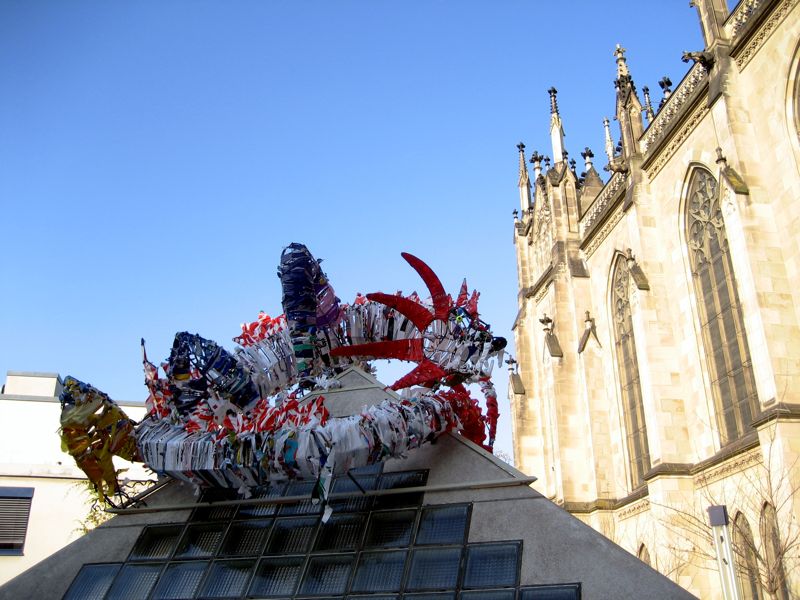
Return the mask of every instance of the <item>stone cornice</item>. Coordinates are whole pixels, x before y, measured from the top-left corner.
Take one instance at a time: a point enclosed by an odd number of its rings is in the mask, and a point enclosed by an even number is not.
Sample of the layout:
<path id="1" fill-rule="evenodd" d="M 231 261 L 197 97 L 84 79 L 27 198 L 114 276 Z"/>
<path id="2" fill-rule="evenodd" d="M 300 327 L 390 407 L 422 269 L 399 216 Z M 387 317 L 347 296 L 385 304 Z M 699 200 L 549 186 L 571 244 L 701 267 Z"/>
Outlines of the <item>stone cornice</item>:
<path id="1" fill-rule="evenodd" d="M 768 39 L 791 10 L 797 5 L 799 0 L 743 0 L 736 9 L 729 17 L 726 26 L 730 25 L 733 41 L 731 55 L 740 71 L 746 66 Z"/>
<path id="2" fill-rule="evenodd" d="M 612 498 L 606 499 L 599 498 L 588 502 L 579 502 L 567 501 L 563 502 L 562 507 L 569 512 L 575 514 L 587 514 L 599 510 L 613 511 L 627 506 L 633 503 L 646 498 L 648 494 L 647 486 L 643 485 L 626 497 L 619 499 Z M 649 506 L 649 501 L 645 500 Z M 639 509 L 638 512 L 645 509 Z"/>
<path id="3" fill-rule="evenodd" d="M 738 454 L 717 467 L 709 469 L 699 474 L 695 478 L 695 485 L 698 487 L 706 486 L 734 473 L 744 470 L 754 465 L 761 464 L 762 460 L 762 455 L 760 447 L 756 446 L 748 451 Z"/>
<path id="4" fill-rule="evenodd" d="M 644 160 L 643 165 L 648 177 L 651 181 L 664 166 L 707 114 L 709 109 L 705 100 L 699 93 L 693 109 L 688 109 L 683 119 L 671 125 L 671 134 L 659 140 L 657 146 L 653 147 L 652 151 Z"/>
<path id="5" fill-rule="evenodd" d="M 644 476 L 644 480 L 648 482 L 660 476 L 691 476 L 692 469 L 693 465 L 690 463 L 660 463 L 648 471 Z"/>
<path id="6" fill-rule="evenodd" d="M 800 405 L 789 403 L 779 403 L 773 405 L 759 415 L 752 423 L 753 427 L 757 428 L 772 421 L 796 421 L 800 420 Z"/>
<path id="7" fill-rule="evenodd" d="M 547 288 L 547 287 L 551 282 L 553 278 L 555 270 L 555 266 L 551 262 L 545 271 L 532 286 L 525 288 L 523 298 L 529 298 L 533 297 L 537 302 L 541 299 L 539 296 L 542 290 Z"/>
<path id="8" fill-rule="evenodd" d="M 652 157 L 668 136 L 675 123 L 681 121 L 681 116 L 687 112 L 687 107 L 693 104 L 695 99 L 707 85 L 708 75 L 706 70 L 700 63 L 696 63 L 687 73 L 658 112 L 655 118 L 645 131 L 639 141 L 641 152 Z M 645 163 L 649 161 L 646 157 Z"/>
<path id="9" fill-rule="evenodd" d="M 686 463 L 664 463 L 657 465 L 645 474 L 645 484 L 624 498 L 597 499 L 586 502 L 565 501 L 562 506 L 569 512 L 579 514 L 588 514 L 599 510 L 618 511 L 617 516 L 621 519 L 627 518 L 648 510 L 650 505 L 648 483 L 659 477 L 694 477 L 695 486 L 700 487 L 714 482 L 728 475 L 761 463 L 762 455 L 757 432 L 753 432 L 721 449 L 717 454 L 696 464 Z M 791 413 L 800 419 L 800 406 L 791 404 L 796 412 Z M 776 410 L 775 415 L 786 415 L 785 411 Z"/>
<path id="10" fill-rule="evenodd" d="M 592 256 L 603 241 L 607 238 L 609 234 L 622 219 L 625 212 L 622 206 L 622 200 L 625 194 L 620 194 L 615 203 L 615 209 L 609 217 L 602 222 L 600 227 L 591 232 L 591 236 L 584 240 L 581 245 L 581 249 L 585 252 L 587 258 Z"/>
<path id="11" fill-rule="evenodd" d="M 621 219 L 623 211 L 619 209 L 625 196 L 625 191 L 630 181 L 630 175 L 621 173 L 615 173 L 589 208 L 581 221 L 580 226 L 582 237 L 580 247 L 585 253 L 587 257 L 592 255 L 597 248 Z"/>
<path id="12" fill-rule="evenodd" d="M 650 510 L 650 502 L 648 498 L 645 498 L 640 501 L 633 503 L 619 511 L 618 516 L 620 520 L 626 519 Z"/>
<path id="13" fill-rule="evenodd" d="M 625 174 L 616 172 L 612 176 L 582 217 L 580 225 L 583 237 L 586 237 L 592 229 L 604 216 L 608 211 L 609 205 L 613 204 L 627 179 Z"/>

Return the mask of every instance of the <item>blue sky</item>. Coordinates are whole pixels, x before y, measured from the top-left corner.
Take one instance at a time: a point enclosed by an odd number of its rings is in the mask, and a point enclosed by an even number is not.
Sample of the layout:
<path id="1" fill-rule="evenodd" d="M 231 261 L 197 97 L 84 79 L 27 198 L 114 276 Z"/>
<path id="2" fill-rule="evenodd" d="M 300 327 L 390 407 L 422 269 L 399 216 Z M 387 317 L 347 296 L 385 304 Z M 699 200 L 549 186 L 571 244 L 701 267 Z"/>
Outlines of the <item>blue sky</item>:
<path id="1" fill-rule="evenodd" d="M 241 322 L 254 319 L 259 310 L 280 314 L 280 286 L 275 274 L 281 248 L 293 241 L 304 242 L 319 258 L 343 301 L 360 292 L 423 289 L 420 281 L 399 255 L 406 250 L 426 260 L 454 294 L 463 277 L 482 292 L 480 311 L 497 333 L 511 339 L 517 292 L 511 211 L 518 206 L 516 143 L 549 155 L 549 86 L 556 86 L 570 156 L 590 145 L 602 166 L 602 117 L 614 115 L 615 43 L 625 46 L 634 82 L 661 99 L 657 81 L 667 74 L 676 85 L 687 71 L 680 52 L 702 48 L 699 20 L 687 1 L 566 2 L 250 2 L 172 1 L 115 2 L 6 0 L 0 4 L 0 189 L 3 293 L 0 297 L 0 370 L 54 371 L 90 382 L 117 399 L 144 400 L 138 338 L 146 338 L 151 359 L 167 357 L 175 331 L 191 330 L 231 347 Z M 500 449 L 511 452 L 505 370 L 494 373 L 501 397 Z"/>

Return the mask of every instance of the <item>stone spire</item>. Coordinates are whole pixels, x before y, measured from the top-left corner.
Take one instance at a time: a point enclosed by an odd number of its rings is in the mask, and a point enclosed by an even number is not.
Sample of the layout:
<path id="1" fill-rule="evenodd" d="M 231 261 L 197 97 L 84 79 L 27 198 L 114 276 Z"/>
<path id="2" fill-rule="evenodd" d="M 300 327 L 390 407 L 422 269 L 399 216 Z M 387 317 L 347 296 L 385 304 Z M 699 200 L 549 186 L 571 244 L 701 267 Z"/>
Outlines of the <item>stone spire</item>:
<path id="1" fill-rule="evenodd" d="M 605 152 L 608 158 L 609 163 L 614 160 L 614 146 L 611 135 L 610 128 L 610 122 L 608 117 L 603 118 L 604 134 L 604 146 Z"/>
<path id="2" fill-rule="evenodd" d="M 644 126 L 642 118 L 642 106 L 638 98 L 632 78 L 628 68 L 625 56 L 626 50 L 618 43 L 613 54 L 616 60 L 617 72 L 617 78 L 614 83 L 617 90 L 616 118 L 619 122 L 622 136 L 622 156 L 625 162 L 632 156 L 639 154 L 639 140 L 644 130 Z"/>
<path id="3" fill-rule="evenodd" d="M 590 148 L 586 147 L 581 155 L 585 162 L 585 170 L 582 175 L 583 179 L 583 183 L 580 198 L 581 210 L 585 211 L 591 203 L 597 196 L 604 186 L 603 182 L 593 164 L 594 155 Z"/>
<path id="4" fill-rule="evenodd" d="M 525 144 L 520 142 L 517 146 L 519 153 L 519 175 L 518 184 L 520 196 L 520 204 L 523 216 L 525 215 L 528 209 L 532 206 L 531 187 L 524 151 L 525 149 Z"/>
<path id="5" fill-rule="evenodd" d="M 553 157 L 555 161 L 567 160 L 563 158 L 564 154 L 564 134 L 562 122 L 559 114 L 557 100 L 557 92 L 556 88 L 552 87 L 548 90 L 550 96 L 551 114 L 551 118 L 550 131 Z"/>
<path id="6" fill-rule="evenodd" d="M 530 161 L 534 168 L 534 177 L 536 181 L 542 175 L 542 163 L 544 156 L 539 154 L 538 151 L 534 151 L 531 156 Z"/>
<path id="7" fill-rule="evenodd" d="M 518 184 L 520 187 L 524 185 L 529 183 L 529 177 L 524 153 L 525 149 L 525 144 L 521 142 L 517 144 L 517 148 L 519 152 L 519 177 Z"/>
<path id="8" fill-rule="evenodd" d="M 648 86 L 643 86 L 642 90 L 645 102 L 645 113 L 649 123 L 652 123 L 655 117 L 651 101 L 649 90 Z"/>
<path id="9" fill-rule="evenodd" d="M 587 172 L 593 169 L 593 163 L 592 158 L 593 160 L 594 155 L 590 148 L 586 147 L 584 151 L 581 155 L 585 162 L 585 171 Z"/>
<path id="10" fill-rule="evenodd" d="M 617 78 L 618 80 L 624 77 L 630 77 L 625 56 L 626 49 L 620 46 L 620 44 L 616 44 L 615 52 L 613 53 L 616 59 L 617 67 Z"/>

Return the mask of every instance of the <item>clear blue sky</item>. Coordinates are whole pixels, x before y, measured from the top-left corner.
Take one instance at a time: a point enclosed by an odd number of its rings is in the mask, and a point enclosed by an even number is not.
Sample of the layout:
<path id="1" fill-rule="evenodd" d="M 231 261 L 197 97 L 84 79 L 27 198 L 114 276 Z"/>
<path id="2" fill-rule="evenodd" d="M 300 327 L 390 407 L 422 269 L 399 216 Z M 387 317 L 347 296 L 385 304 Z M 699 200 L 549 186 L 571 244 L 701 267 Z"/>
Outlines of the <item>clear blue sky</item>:
<path id="1" fill-rule="evenodd" d="M 567 148 L 573 158 L 590 145 L 602 167 L 602 117 L 613 116 L 615 65 L 611 50 L 622 42 L 635 83 L 649 86 L 658 101 L 658 79 L 666 73 L 676 85 L 687 70 L 680 52 L 702 47 L 698 17 L 686 0 L 535 2 L 360 2 L 172 1 L 111 2 L 6 0 L 0 4 L 0 197 L 2 232 L 0 319 L 0 378 L 8 370 L 54 371 L 93 383 L 117 399 L 144 399 L 138 338 L 146 337 L 151 358 L 166 358 L 175 331 L 190 330 L 225 344 L 262 309 L 275 316 L 281 312 L 276 266 L 283 245 L 303 241 L 319 258 L 343 301 L 360 292 L 422 289 L 421 282 L 399 256 L 405 250 L 426 259 L 454 294 L 464 276 L 481 291 L 482 317 L 511 341 L 517 289 L 511 212 L 517 205 L 517 142 L 550 155 L 548 87 L 557 86 Z M 500 450 L 512 448 L 504 369 L 494 375 L 501 395 Z"/>

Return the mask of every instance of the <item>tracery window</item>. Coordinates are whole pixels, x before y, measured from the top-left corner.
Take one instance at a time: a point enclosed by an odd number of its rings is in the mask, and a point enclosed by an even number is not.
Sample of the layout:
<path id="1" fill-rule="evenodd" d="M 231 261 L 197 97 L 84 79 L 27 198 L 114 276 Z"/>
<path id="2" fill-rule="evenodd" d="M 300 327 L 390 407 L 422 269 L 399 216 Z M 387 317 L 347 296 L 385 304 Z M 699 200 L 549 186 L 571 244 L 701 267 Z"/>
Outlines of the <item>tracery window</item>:
<path id="1" fill-rule="evenodd" d="M 740 511 L 734 520 L 733 535 L 733 543 L 737 558 L 737 573 L 743 600 L 761 600 L 762 598 L 757 559 L 752 531 L 745 516 Z"/>
<path id="2" fill-rule="evenodd" d="M 639 372 L 630 303 L 630 272 L 625 258 L 620 255 L 616 262 L 612 286 L 612 304 L 616 354 L 619 373 L 620 389 L 624 416 L 631 477 L 631 484 L 634 489 L 644 483 L 644 475 L 650 468 L 650 459 Z"/>
<path id="3" fill-rule="evenodd" d="M 774 506 L 769 503 L 765 503 L 762 509 L 760 526 L 762 542 L 766 563 L 766 577 L 767 590 L 773 599 L 782 600 L 789 600 L 789 595 L 785 570 L 783 563 L 783 558 L 786 549 L 783 544 L 782 536 L 778 527 L 777 515 Z"/>
<path id="4" fill-rule="evenodd" d="M 707 363 L 721 440 L 724 445 L 739 438 L 751 429 L 751 423 L 758 410 L 755 382 L 728 244 L 727 235 L 720 206 L 718 186 L 714 177 L 706 170 L 696 169 L 690 180 L 687 204 L 687 241 Z"/>

